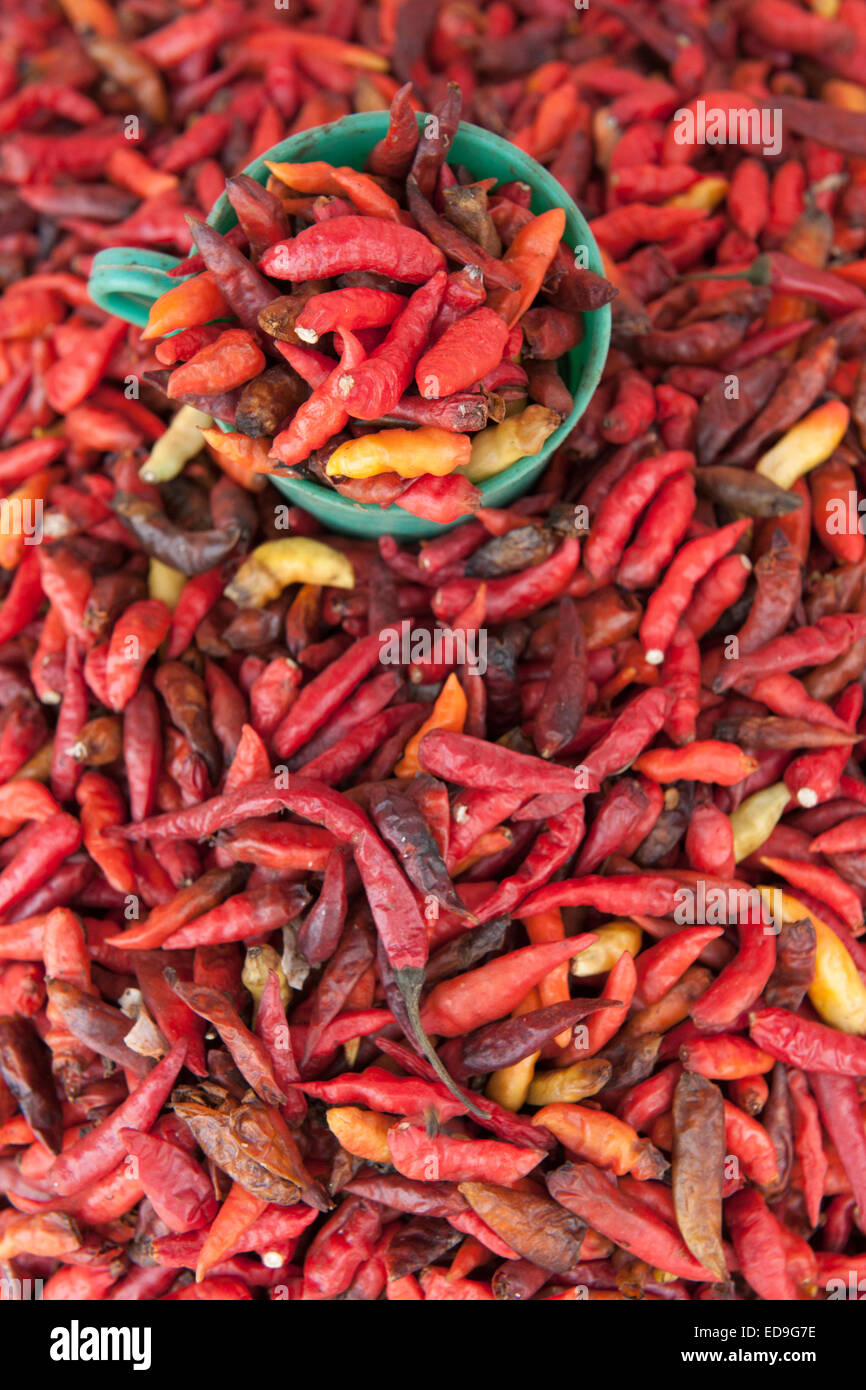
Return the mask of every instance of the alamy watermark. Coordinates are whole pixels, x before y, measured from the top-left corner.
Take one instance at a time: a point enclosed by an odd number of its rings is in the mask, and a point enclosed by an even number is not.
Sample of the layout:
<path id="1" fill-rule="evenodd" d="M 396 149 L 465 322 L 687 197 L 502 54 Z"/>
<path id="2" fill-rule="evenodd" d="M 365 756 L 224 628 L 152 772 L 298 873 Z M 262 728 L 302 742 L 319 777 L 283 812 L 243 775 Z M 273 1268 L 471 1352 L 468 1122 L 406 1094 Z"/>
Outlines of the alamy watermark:
<path id="1" fill-rule="evenodd" d="M 866 534 L 866 498 L 860 499 L 856 491 L 850 490 L 848 492 L 830 499 L 826 505 L 825 527 L 829 535 L 849 535 Z"/>
<path id="2" fill-rule="evenodd" d="M 0 536 L 21 536 L 26 545 L 41 544 L 44 533 L 44 504 L 41 498 L 24 498 L 12 496 L 0 499 Z"/>
<path id="3" fill-rule="evenodd" d="M 704 100 L 700 99 L 691 105 L 677 110 L 674 114 L 674 142 L 680 145 L 760 145 L 765 156 L 779 155 L 782 145 L 782 113 L 780 108 L 756 107 L 729 108 L 708 106 Z"/>
<path id="4" fill-rule="evenodd" d="M 387 665 L 428 665 L 432 663 L 446 665 L 463 664 L 483 675 L 487 669 L 487 631 L 484 627 L 467 631 L 438 628 L 431 631 L 425 628 L 412 628 L 411 622 L 404 618 L 399 627 L 382 629 L 380 633 L 380 663 Z"/>
<path id="5" fill-rule="evenodd" d="M 739 923 L 745 925 L 762 925 L 764 935 L 778 935 L 784 922 L 783 895 L 782 890 L 768 889 L 762 892 L 756 888 L 723 886 L 701 879 L 691 885 L 678 887 L 675 892 L 674 920 L 679 926 L 710 925 L 726 926 Z"/>
<path id="6" fill-rule="evenodd" d="M 134 1370 L 149 1370 L 152 1358 L 152 1333 L 150 1327 L 108 1327 L 82 1326 L 77 1319 L 72 1319 L 69 1326 L 58 1326 L 52 1329 L 49 1354 L 52 1361 L 132 1362 Z"/>
<path id="7" fill-rule="evenodd" d="M 28 1277 L 22 1278 L 7 1276 L 0 1278 L 0 1302 L 37 1301 L 42 1300 L 44 1281 L 40 1278 L 32 1279 Z"/>

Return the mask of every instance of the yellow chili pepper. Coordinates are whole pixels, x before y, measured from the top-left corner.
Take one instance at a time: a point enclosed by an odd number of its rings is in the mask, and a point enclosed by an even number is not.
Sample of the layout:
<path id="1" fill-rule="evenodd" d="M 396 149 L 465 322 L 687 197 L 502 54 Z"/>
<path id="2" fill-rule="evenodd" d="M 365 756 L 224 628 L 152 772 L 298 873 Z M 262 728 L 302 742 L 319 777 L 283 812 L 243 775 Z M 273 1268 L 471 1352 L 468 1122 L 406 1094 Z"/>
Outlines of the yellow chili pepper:
<path id="1" fill-rule="evenodd" d="M 176 607 L 183 589 L 187 581 L 187 576 L 180 571 L 167 565 L 155 557 L 150 557 L 148 573 L 148 594 L 150 598 L 162 600 L 173 612 Z"/>
<path id="2" fill-rule="evenodd" d="M 592 930 L 598 939 L 572 960 L 571 973 L 576 976 L 584 977 L 609 973 L 625 950 L 635 957 L 641 948 L 642 931 L 636 924 L 626 919 L 618 919 Z"/>
<path id="3" fill-rule="evenodd" d="M 701 179 L 683 192 L 666 200 L 666 206 L 704 209 L 710 213 L 726 197 L 729 187 L 729 181 L 719 176 L 708 176 Z"/>
<path id="4" fill-rule="evenodd" d="M 387 1142 L 387 1132 L 395 1122 L 394 1117 L 385 1115 L 351 1106 L 329 1108 L 326 1115 L 328 1125 L 341 1147 L 349 1153 L 370 1162 L 388 1164 L 392 1162 Z"/>
<path id="5" fill-rule="evenodd" d="M 811 1003 L 824 1022 L 845 1033 L 866 1034 L 866 987 L 848 950 L 833 930 L 796 898 L 775 888 L 761 886 L 759 890 L 771 911 L 778 911 L 778 902 L 781 895 L 783 918 L 787 923 L 805 919 L 811 923 L 816 933 L 816 957 L 814 979 L 807 993 Z"/>
<path id="6" fill-rule="evenodd" d="M 403 756 L 394 769 L 394 775 L 398 778 L 412 778 L 421 770 L 418 758 L 418 748 L 423 735 L 433 729 L 443 729 L 449 732 L 462 732 L 468 707 L 466 698 L 456 674 L 452 673 L 447 679 L 434 704 L 432 713 L 406 745 Z"/>
<path id="7" fill-rule="evenodd" d="M 535 1065 L 541 1052 L 536 1052 L 510 1066 L 498 1069 L 490 1075 L 485 1091 L 487 1097 L 495 1101 L 504 1108 L 514 1112 L 520 1110 L 525 1103 L 533 1078 Z M 540 1008 L 540 1000 L 537 988 L 533 988 L 513 1011 L 513 1018 Z"/>
<path id="8" fill-rule="evenodd" d="M 226 596 L 241 607 L 260 608 L 275 598 L 290 584 L 299 583 L 350 589 L 354 587 L 354 573 L 348 559 L 339 551 L 313 538 L 299 536 L 266 542 L 255 548 L 243 563 L 226 591 Z"/>
<path id="9" fill-rule="evenodd" d="M 358 479 L 367 478 L 390 472 L 405 478 L 415 478 L 428 474 L 444 476 L 469 463 L 471 447 L 470 436 L 431 426 L 415 430 L 393 429 L 363 436 L 340 445 L 331 455 L 326 466 L 327 475 Z"/>
<path id="10" fill-rule="evenodd" d="M 561 417 L 554 411 L 535 403 L 517 415 L 508 418 L 498 425 L 489 426 L 472 437 L 470 458 L 461 470 L 475 484 L 498 474 L 522 457 L 537 454 L 547 439 L 561 423 Z"/>
<path id="11" fill-rule="evenodd" d="M 601 1058 L 591 1058 L 573 1064 L 567 1068 L 535 1074 L 526 1097 L 528 1105 L 543 1106 L 556 1103 L 575 1103 L 600 1091 L 607 1083 L 612 1073 L 611 1063 Z"/>
<path id="12" fill-rule="evenodd" d="M 816 408 L 788 431 L 757 463 L 756 471 L 784 488 L 790 488 L 796 480 L 829 458 L 845 435 L 850 417 L 849 408 L 842 401 L 832 400 Z"/>
<path id="13" fill-rule="evenodd" d="M 138 472 L 143 481 L 153 483 L 167 482 L 179 475 L 188 461 L 199 453 L 204 446 L 203 430 L 213 425 L 212 417 L 186 404 L 176 414 L 165 433 L 157 440 L 149 456 Z"/>
<path id="14" fill-rule="evenodd" d="M 790 800 L 790 793 L 784 783 L 776 783 L 755 793 L 744 800 L 729 817 L 733 833 L 733 847 L 736 863 L 747 857 L 763 845 L 782 816 Z"/>

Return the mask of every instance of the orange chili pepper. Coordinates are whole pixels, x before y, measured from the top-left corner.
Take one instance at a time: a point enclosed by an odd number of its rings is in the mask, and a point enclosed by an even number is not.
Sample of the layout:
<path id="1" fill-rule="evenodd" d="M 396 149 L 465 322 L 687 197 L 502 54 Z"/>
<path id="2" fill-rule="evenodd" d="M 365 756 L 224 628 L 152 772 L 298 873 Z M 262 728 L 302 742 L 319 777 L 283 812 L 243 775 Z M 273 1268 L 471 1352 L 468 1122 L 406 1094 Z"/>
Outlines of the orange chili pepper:
<path id="1" fill-rule="evenodd" d="M 503 257 L 503 264 L 518 275 L 521 285 L 520 291 L 495 290 L 488 296 L 487 305 L 502 315 L 509 327 L 513 327 L 532 303 L 539 291 L 564 234 L 566 223 L 564 209 L 554 208 L 536 217 L 519 231 Z"/>
<path id="2" fill-rule="evenodd" d="M 362 213 L 392 221 L 403 221 L 403 213 L 396 201 L 370 176 L 347 166 L 336 167 L 323 161 L 313 161 L 306 163 L 266 162 L 268 170 L 290 188 L 301 194 L 322 194 L 343 195 L 349 198 Z"/>
<path id="3" fill-rule="evenodd" d="M 394 768 L 394 775 L 400 778 L 411 778 L 421 771 L 418 755 L 418 749 L 422 738 L 427 732 L 437 729 L 461 734 L 464 726 L 468 707 L 466 697 L 456 674 L 452 673 L 446 681 L 434 705 L 432 713 L 407 744 L 401 759 Z"/>
<path id="4" fill-rule="evenodd" d="M 9 570 L 14 569 L 22 559 L 26 545 L 37 543 L 42 537 L 42 519 L 44 502 L 52 486 L 64 476 L 65 470 L 61 468 L 48 468 L 32 475 L 16 489 L 0 501 L 0 567 Z"/>
<path id="5" fill-rule="evenodd" d="M 184 329 L 208 322 L 214 319 L 231 317 L 231 310 L 210 271 L 204 271 L 167 290 L 155 300 L 150 310 L 147 324 L 141 334 L 142 339 L 161 337 L 180 329 Z"/>

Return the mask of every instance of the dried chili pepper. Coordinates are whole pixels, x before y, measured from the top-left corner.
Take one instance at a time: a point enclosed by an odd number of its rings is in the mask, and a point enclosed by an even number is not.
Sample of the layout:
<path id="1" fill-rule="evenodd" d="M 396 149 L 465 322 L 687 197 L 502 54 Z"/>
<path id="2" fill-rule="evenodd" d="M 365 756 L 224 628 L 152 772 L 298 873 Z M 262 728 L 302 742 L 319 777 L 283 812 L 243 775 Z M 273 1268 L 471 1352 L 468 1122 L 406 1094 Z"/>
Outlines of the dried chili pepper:
<path id="1" fill-rule="evenodd" d="M 358 270 L 371 271 L 409 284 L 422 284 L 444 267 L 443 253 L 420 233 L 409 227 L 352 216 L 335 218 L 307 229 L 291 239 L 271 246 L 261 259 L 260 266 L 266 275 L 296 281 L 327 278 Z"/>

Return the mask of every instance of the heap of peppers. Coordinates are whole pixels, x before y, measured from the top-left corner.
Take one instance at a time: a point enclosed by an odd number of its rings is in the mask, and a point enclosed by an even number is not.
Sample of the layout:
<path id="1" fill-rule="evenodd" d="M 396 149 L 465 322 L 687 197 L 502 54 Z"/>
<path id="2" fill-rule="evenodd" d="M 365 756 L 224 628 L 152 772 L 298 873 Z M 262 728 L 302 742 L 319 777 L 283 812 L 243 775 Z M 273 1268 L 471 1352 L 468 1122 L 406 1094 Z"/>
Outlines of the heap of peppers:
<path id="1" fill-rule="evenodd" d="M 866 1275 L 866 776 L 866 542 L 859 517 L 866 467 L 866 1 L 598 0 L 581 12 L 568 0 L 299 0 L 283 15 L 268 2 L 36 0 L 0 16 L 0 1238 L 3 1281 L 42 1279 L 47 1300 L 815 1300 Z M 484 508 L 469 488 L 520 454 L 567 405 L 555 364 L 580 315 L 610 298 L 615 333 L 601 388 L 533 492 L 508 509 Z M 486 187 L 446 161 L 449 133 L 461 115 L 505 136 L 549 168 L 590 219 L 607 279 L 576 273 L 555 214 L 533 219 L 522 186 Z M 263 473 L 298 469 L 351 495 L 447 519 L 457 504 L 473 518 L 417 547 L 346 540 L 279 500 Z M 142 334 L 94 308 L 85 287 L 94 252 L 127 243 L 184 256 L 181 277 Z M 363 171 L 314 163 L 275 167 L 265 190 L 238 172 L 284 137 L 357 111 L 390 110 L 390 129 Z M 709 138 L 708 113 L 756 118 L 746 143 Z M 239 228 L 222 238 L 202 220 L 227 186 Z"/>

